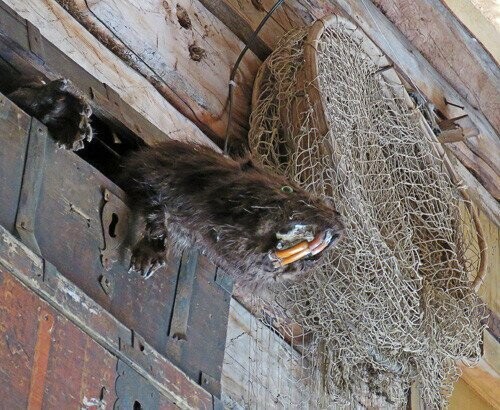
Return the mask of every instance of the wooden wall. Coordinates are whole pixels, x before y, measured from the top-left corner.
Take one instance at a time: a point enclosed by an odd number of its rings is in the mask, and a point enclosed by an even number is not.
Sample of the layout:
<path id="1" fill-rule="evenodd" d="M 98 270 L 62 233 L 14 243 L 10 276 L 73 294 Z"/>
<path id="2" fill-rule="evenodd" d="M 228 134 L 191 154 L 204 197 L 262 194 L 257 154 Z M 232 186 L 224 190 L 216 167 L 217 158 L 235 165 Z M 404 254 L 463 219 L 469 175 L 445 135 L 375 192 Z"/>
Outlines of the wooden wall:
<path id="1" fill-rule="evenodd" d="M 79 64 L 112 89 L 125 101 L 165 134 L 175 138 L 188 138 L 210 144 L 208 136 L 219 145 L 224 137 L 227 114 L 226 95 L 230 69 L 239 52 L 274 0 L 149 0 L 142 2 L 123 0 L 2 0 L 30 23 L 34 33 L 38 31 L 66 54 L 67 58 Z M 498 292 L 500 269 L 499 235 L 500 209 L 498 202 L 500 162 L 499 71 L 493 56 L 498 56 L 498 42 L 487 41 L 491 31 L 477 32 L 481 27 L 466 21 L 466 29 L 449 9 L 461 15 L 454 0 L 445 0 L 450 9 L 438 0 L 407 1 L 403 0 L 288 0 L 264 28 L 242 63 L 237 79 L 238 86 L 235 104 L 235 138 L 245 138 L 253 77 L 260 64 L 274 47 L 282 34 L 290 28 L 306 24 L 333 12 L 349 16 L 364 30 L 395 64 L 408 83 L 422 92 L 436 108 L 443 119 L 454 118 L 466 113 L 467 117 L 458 122 L 465 138 L 448 146 L 459 173 L 480 210 L 489 249 L 490 269 L 480 293 L 492 312 L 500 316 Z M 479 387 L 481 376 L 473 376 L 460 382 L 454 402 L 461 403 L 463 395 L 472 397 L 466 390 L 484 398 L 485 390 Z M 491 355 L 485 361 L 498 373 L 498 368 L 491 364 Z M 143 134 L 146 143 L 153 143 L 155 139 Z M 470 384 L 477 377 L 479 384 Z M 489 345 L 496 350 L 495 343 Z"/>

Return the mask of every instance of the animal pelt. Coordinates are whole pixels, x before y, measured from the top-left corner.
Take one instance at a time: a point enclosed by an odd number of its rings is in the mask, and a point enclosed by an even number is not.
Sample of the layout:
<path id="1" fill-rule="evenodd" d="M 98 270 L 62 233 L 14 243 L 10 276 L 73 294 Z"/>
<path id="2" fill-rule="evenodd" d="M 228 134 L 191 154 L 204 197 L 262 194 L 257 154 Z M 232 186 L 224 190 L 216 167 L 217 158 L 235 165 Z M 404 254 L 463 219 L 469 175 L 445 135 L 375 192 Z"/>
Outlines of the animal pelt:
<path id="1" fill-rule="evenodd" d="M 92 112 L 89 104 L 71 88 L 70 82 L 64 78 L 47 84 L 31 82 L 23 85 L 8 95 L 10 99 L 30 115 L 36 118 L 46 125 L 58 144 L 74 151 L 83 148 L 85 140 L 90 141 L 93 135 L 89 120 Z"/>
<path id="2" fill-rule="evenodd" d="M 166 261 L 166 239 L 174 244 L 174 251 L 180 252 L 187 247 L 196 247 L 234 277 L 240 286 L 255 289 L 283 279 L 295 279 L 310 268 L 321 257 L 321 253 L 283 266 L 279 264 L 274 255 L 275 248 L 296 243 L 320 233 L 328 232 L 328 244 L 332 245 L 341 236 L 343 228 L 340 218 L 332 206 L 295 186 L 282 177 L 271 173 L 254 164 L 249 156 L 238 159 L 231 159 L 205 146 L 169 140 L 131 154 L 123 165 L 122 186 L 128 193 L 130 207 L 145 219 L 145 229 L 141 240 L 133 247 L 131 268 L 147 278 Z M 8 96 L 22 108 L 46 124 L 53 138 L 62 146 L 75 150 L 82 148 L 84 140 L 92 138 L 92 131 L 89 122 L 91 111 L 87 102 L 72 89 L 67 80 L 57 80 L 46 84 L 25 85 Z"/>
<path id="3" fill-rule="evenodd" d="M 341 235 L 343 228 L 339 215 L 325 202 L 312 196 L 280 176 L 270 173 L 255 165 L 249 157 L 236 160 L 226 157 L 205 146 L 170 140 L 136 153 L 125 162 L 124 170 L 131 207 L 146 218 L 146 231 L 144 239 L 134 249 L 131 267 L 146 275 L 164 260 L 164 241 L 168 237 L 179 251 L 186 247 L 195 247 L 205 252 L 213 261 L 235 277 L 240 286 L 256 288 L 281 279 L 292 279 L 312 266 L 320 255 L 313 258 L 300 260 L 287 266 L 277 266 L 273 256 L 278 241 L 277 234 L 285 235 L 298 227 L 305 227 L 312 232 L 332 231 L 332 244 Z"/>

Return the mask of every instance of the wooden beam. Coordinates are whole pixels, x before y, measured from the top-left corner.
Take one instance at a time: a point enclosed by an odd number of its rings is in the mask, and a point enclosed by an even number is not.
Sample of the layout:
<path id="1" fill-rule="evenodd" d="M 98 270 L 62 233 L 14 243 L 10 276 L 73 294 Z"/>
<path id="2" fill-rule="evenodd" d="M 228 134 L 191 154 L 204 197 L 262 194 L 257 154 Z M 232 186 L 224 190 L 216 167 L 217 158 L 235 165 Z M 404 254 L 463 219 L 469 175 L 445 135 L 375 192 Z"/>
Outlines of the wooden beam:
<path id="1" fill-rule="evenodd" d="M 492 222 L 486 214 L 480 212 L 480 219 L 483 229 L 483 233 L 487 246 L 488 269 L 482 285 L 479 289 L 478 293 L 481 298 L 496 316 L 493 316 L 492 319 L 497 318 L 496 323 L 499 323 L 498 317 L 500 317 L 500 236 L 500 227 Z M 497 337 L 500 337 L 500 329 L 497 329 Z M 500 369 L 498 371 L 500 375 Z"/>
<path id="2" fill-rule="evenodd" d="M 454 410 L 460 410 L 464 409 L 473 410 L 496 410 L 486 401 L 472 388 L 463 380 L 459 379 L 455 385 L 451 396 L 449 402 L 449 409 Z M 413 408 L 412 406 L 411 410 L 427 410 L 423 407 L 419 408 Z"/>
<path id="3" fill-rule="evenodd" d="M 213 139 L 221 142 L 226 130 L 228 85 L 230 71 L 244 45 L 234 34 L 197 1 L 180 0 L 173 4 L 159 0 L 153 0 L 143 5 L 127 0 L 57 0 L 89 31 L 130 66 L 140 73 L 176 108 Z M 246 140 L 252 82 L 261 61 L 249 51 L 240 64 L 236 81 L 238 85 L 233 103 L 232 130 L 236 136 Z"/>
<path id="4" fill-rule="evenodd" d="M 474 111 L 480 111 L 498 133 L 500 129 L 500 71 L 498 66 L 491 56 L 440 0 L 400 1 L 396 2 L 388 0 L 373 0 L 386 16 L 421 54 L 461 96 Z"/>
<path id="5" fill-rule="evenodd" d="M 107 99 L 119 98 L 161 131 L 159 134 L 143 134 L 134 127 L 130 128 L 136 132 L 148 143 L 153 143 L 157 140 L 169 137 L 177 139 L 187 139 L 216 147 L 192 122 L 178 112 L 169 102 L 165 100 L 147 80 L 122 61 L 89 33 L 54 0 L 29 0 L 21 3 L 15 0 L 0 0 L 2 20 L 10 18 L 9 25 L 13 25 L 21 44 L 28 46 L 30 51 L 42 60 L 40 64 L 52 68 L 56 75 L 68 78 L 84 92 L 88 92 L 88 83 L 83 83 L 90 77 L 97 80 L 92 85 L 100 84 L 98 91 Z M 86 77 L 75 76 L 75 66 L 79 67 Z M 2 24 L 1 30 L 8 27 Z"/>
<path id="6" fill-rule="evenodd" d="M 200 0 L 203 5 L 232 30 L 243 42 L 248 43 L 254 31 L 277 0 Z M 267 57 L 280 39 L 286 32 L 293 28 L 309 25 L 318 17 L 311 12 L 313 1 L 306 5 L 296 0 L 287 0 L 277 9 L 262 29 L 255 44 L 249 46 L 263 61 Z M 335 7 L 324 3 L 322 16 L 334 12 Z"/>
<path id="7" fill-rule="evenodd" d="M 446 148 L 452 152 L 459 160 L 463 165 L 467 167 L 476 178 L 496 200 L 500 200 L 500 175 L 495 172 L 488 164 L 470 150 L 465 144 L 465 142 L 453 142 L 447 144 Z"/>
<path id="8" fill-rule="evenodd" d="M 487 216 L 490 221 L 494 223 L 498 227 L 500 227 L 500 206 L 496 200 L 492 196 L 477 180 L 454 155 L 448 155 L 451 163 L 457 174 L 461 180 L 461 182 L 466 188 L 471 199 L 479 209 L 482 212 Z"/>
<path id="9" fill-rule="evenodd" d="M 231 29 L 234 34 L 246 44 L 252 36 L 253 32 L 257 26 L 259 20 L 265 16 L 265 11 L 255 3 L 249 1 L 241 2 L 235 6 L 234 1 L 206 0 L 199 1 L 215 16 Z M 271 18 L 266 26 L 262 28 L 260 36 L 256 40 L 254 44 L 250 45 L 250 48 L 262 61 L 270 54 L 272 45 L 274 45 L 279 38 L 284 32 L 283 28 L 275 23 Z M 252 18 L 248 18 L 251 14 Z"/>
<path id="10" fill-rule="evenodd" d="M 496 28 L 494 23 L 488 18 L 488 14 L 491 14 L 493 22 L 499 10 L 493 10 L 489 13 L 481 7 L 480 1 L 444 0 L 443 2 L 450 10 L 478 40 L 491 55 L 497 63 L 500 62 L 500 42 L 498 42 L 498 28 L 500 28 L 500 22 L 496 22 Z M 489 0 L 483 1 L 483 4 L 490 3 L 494 8 L 499 6 Z"/>
<path id="11" fill-rule="evenodd" d="M 303 404 L 305 408 L 314 407 L 314 398 L 309 405 L 300 401 L 307 396 L 306 391 L 310 393 L 314 391 L 306 384 L 305 378 L 301 382 L 302 364 L 300 355 L 280 337 L 256 318 L 237 301 L 233 299 L 231 301 L 222 378 L 222 400 L 226 407 L 231 408 L 296 408 L 299 403 Z"/>
<path id="12" fill-rule="evenodd" d="M 476 367 L 470 367 L 463 365 L 461 366 L 462 374 L 461 379 L 480 395 L 489 405 L 496 409 L 500 408 L 500 396 L 498 393 L 500 390 L 500 377 L 490 365 L 482 358 Z"/>
<path id="13" fill-rule="evenodd" d="M 483 333 L 483 358 L 485 361 L 496 373 L 498 376 L 500 373 L 500 343 L 487 329 Z"/>

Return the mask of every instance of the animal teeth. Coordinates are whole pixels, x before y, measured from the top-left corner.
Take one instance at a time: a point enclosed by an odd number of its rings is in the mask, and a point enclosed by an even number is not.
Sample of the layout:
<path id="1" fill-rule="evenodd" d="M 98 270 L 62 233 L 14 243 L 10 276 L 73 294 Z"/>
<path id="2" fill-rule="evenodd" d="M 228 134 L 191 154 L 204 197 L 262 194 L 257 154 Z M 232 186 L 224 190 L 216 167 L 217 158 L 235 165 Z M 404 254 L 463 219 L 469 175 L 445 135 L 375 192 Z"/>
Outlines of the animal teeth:
<path id="1" fill-rule="evenodd" d="M 284 250 L 276 251 L 276 256 L 280 259 L 285 259 L 297 253 L 302 252 L 309 249 L 309 244 L 307 241 L 303 241 L 289 248 Z"/>
<path id="2" fill-rule="evenodd" d="M 282 267 L 299 260 L 308 255 L 316 255 L 323 251 L 329 244 L 332 238 L 332 234 L 329 232 L 321 232 L 315 236 L 311 242 L 303 241 L 285 250 L 277 250 L 274 255 L 279 259 L 278 266 Z"/>

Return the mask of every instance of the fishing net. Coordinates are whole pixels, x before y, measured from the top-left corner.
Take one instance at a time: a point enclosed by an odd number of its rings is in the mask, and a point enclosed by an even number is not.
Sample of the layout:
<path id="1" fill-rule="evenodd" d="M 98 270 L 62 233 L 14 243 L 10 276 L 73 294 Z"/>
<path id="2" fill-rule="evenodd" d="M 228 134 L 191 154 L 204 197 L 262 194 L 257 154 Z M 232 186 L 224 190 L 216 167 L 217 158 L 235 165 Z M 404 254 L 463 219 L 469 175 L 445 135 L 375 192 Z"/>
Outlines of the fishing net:
<path id="1" fill-rule="evenodd" d="M 323 257 L 322 264 L 301 281 L 277 286 L 274 290 L 274 301 L 288 321 L 301 329 L 302 341 L 296 343 L 289 356 L 303 364 L 301 382 L 308 386 L 308 397 L 288 404 L 315 407 L 329 407 L 335 404 L 387 407 L 402 407 L 407 400 L 409 386 L 416 385 L 425 403 L 433 407 L 444 406 L 459 373 L 459 360 L 472 365 L 480 356 L 483 307 L 470 281 L 484 272 L 484 251 L 477 216 L 454 179 L 453 173 L 421 114 L 411 101 L 395 71 L 389 68 L 389 62 L 369 39 L 349 21 L 335 16 L 315 23 L 311 29 L 297 29 L 287 34 L 261 68 L 256 81 L 249 139 L 254 155 L 265 166 L 288 177 L 307 190 L 331 200 L 342 217 L 346 228 L 344 239 Z"/>

